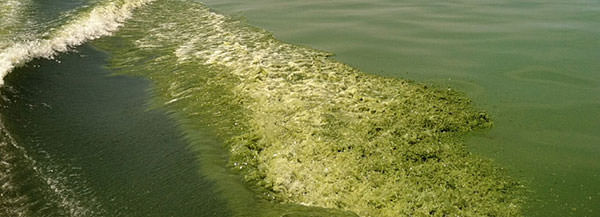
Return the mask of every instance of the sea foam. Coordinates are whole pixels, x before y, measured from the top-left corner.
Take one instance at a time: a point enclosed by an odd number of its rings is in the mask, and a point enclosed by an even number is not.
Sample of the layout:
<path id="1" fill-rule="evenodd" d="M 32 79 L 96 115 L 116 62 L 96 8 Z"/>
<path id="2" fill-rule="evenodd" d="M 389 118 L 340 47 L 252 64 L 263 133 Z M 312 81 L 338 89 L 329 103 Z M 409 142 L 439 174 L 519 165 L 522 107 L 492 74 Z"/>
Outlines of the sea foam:
<path id="1" fill-rule="evenodd" d="M 59 53 L 68 51 L 72 47 L 80 45 L 90 40 L 109 35 L 120 27 L 126 19 L 130 18 L 133 10 L 137 8 L 153 1 L 154 0 L 140 0 L 118 1 L 119 0 L 100 4 L 87 12 L 75 17 L 74 19 L 50 33 L 50 37 L 48 38 L 17 42 L 0 51 L 0 85 L 3 85 L 5 76 L 16 67 L 22 65 L 35 58 L 45 58 L 52 59 Z"/>

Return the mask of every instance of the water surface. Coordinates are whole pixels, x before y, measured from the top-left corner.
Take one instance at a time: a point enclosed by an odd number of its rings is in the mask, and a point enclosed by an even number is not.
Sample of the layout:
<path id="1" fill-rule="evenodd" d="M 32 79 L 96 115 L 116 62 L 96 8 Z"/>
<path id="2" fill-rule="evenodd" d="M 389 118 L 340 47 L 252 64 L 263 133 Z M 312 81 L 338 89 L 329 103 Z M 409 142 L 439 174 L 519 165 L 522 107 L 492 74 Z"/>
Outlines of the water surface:
<path id="1" fill-rule="evenodd" d="M 234 16 L 273 33 L 277 39 L 334 53 L 336 59 L 367 72 L 384 76 L 411 79 L 465 92 L 478 107 L 489 111 L 495 122 L 494 128 L 468 138 L 471 150 L 491 159 L 527 183 L 531 191 L 526 216 L 597 216 L 600 211 L 600 143 L 600 35 L 600 2 L 588 0 L 560 1 L 477 1 L 471 0 L 437 1 L 350 0 L 286 1 L 264 0 L 247 1 L 231 0 L 203 0 L 207 5 L 222 13 Z M 3 196 L 0 208 L 11 207 L 7 215 L 44 216 L 229 216 L 232 209 L 250 212 L 258 207 L 272 209 L 271 204 L 248 205 L 253 193 L 244 187 L 237 176 L 226 171 L 222 152 L 200 155 L 198 151 L 213 150 L 221 144 L 209 130 L 185 135 L 173 114 L 167 115 L 164 109 L 148 106 L 152 100 L 151 85 L 147 80 L 114 76 L 106 67 L 106 55 L 88 46 L 77 48 L 78 53 L 57 54 L 93 39 L 111 34 L 129 17 L 131 11 L 147 2 L 142 0 L 122 1 L 68 0 L 59 1 L 23 0 L 0 0 L 0 69 L 4 73 L 16 67 L 2 86 L 2 120 L 0 124 L 0 171 Z M 228 194 L 239 194 L 238 203 L 229 204 L 220 197 L 226 194 L 214 186 L 213 180 L 204 178 L 207 172 L 223 177 L 223 182 L 235 187 Z M 98 16 L 85 19 L 92 8 L 106 9 Z M 203 148 L 189 147 L 190 140 L 208 145 Z M 292 207 L 296 214 L 307 213 L 307 209 Z M 35 57 L 54 57 L 56 60 L 40 60 Z M 202 170 L 209 163 L 214 170 Z"/>
<path id="2" fill-rule="evenodd" d="M 501 165 L 509 168 L 512 174 L 528 182 L 532 192 L 527 215 L 532 216 L 596 216 L 600 211 L 600 159 L 600 93 L 600 2 L 583 0 L 565 2 L 561 1 L 393 1 L 389 0 L 363 1 L 275 1 L 271 0 L 245 1 L 228 0 L 222 1 L 205 0 L 208 5 L 218 10 L 245 18 L 251 23 L 273 32 L 276 37 L 285 41 L 305 45 L 335 53 L 337 59 L 368 72 L 385 76 L 413 79 L 459 90 L 472 97 L 476 105 L 490 112 L 496 124 L 492 130 L 470 138 L 469 143 L 473 151 L 493 159 Z"/>
<path id="3" fill-rule="evenodd" d="M 107 55 L 86 45 L 72 53 L 61 55 L 55 60 L 36 60 L 10 74 L 1 94 L 6 97 L 2 111 L 6 127 L 14 136 L 17 145 L 27 152 L 30 159 L 45 172 L 40 183 L 31 181 L 33 186 L 26 186 L 25 178 L 17 178 L 17 184 L 23 189 L 20 193 L 29 198 L 30 204 L 23 204 L 31 211 L 23 211 L 28 216 L 140 216 L 210 216 L 219 217 L 230 216 L 227 206 L 214 189 L 213 184 L 201 175 L 196 153 L 189 149 L 175 122 L 160 109 L 150 109 L 151 97 L 149 82 L 140 78 L 114 76 L 105 67 Z M 26 188 L 51 189 L 46 192 L 38 193 L 32 192 Z M 207 133 L 205 141 L 210 146 L 210 137 Z"/>

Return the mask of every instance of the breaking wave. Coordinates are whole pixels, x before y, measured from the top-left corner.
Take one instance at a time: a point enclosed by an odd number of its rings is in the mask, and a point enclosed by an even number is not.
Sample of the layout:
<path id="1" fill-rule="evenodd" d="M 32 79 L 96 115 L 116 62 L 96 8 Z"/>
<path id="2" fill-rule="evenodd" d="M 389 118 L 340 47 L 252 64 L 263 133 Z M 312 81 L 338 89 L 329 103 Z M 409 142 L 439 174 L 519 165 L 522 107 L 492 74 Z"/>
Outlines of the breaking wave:
<path id="1" fill-rule="evenodd" d="M 47 38 L 38 39 L 21 42 L 15 42 L 3 49 L 0 54 L 0 86 L 4 83 L 3 79 L 12 69 L 25 63 L 35 58 L 52 58 L 59 53 L 68 51 L 71 47 L 80 45 L 87 41 L 111 34 L 119 28 L 126 19 L 130 17 L 133 10 L 154 0 L 118 0 L 103 3 L 91 9 L 90 11 L 84 12 L 66 24 L 51 32 Z M 6 9 L 10 14 L 15 14 L 7 16 L 13 20 L 15 16 L 19 16 L 22 3 L 14 1 L 8 1 Z"/>

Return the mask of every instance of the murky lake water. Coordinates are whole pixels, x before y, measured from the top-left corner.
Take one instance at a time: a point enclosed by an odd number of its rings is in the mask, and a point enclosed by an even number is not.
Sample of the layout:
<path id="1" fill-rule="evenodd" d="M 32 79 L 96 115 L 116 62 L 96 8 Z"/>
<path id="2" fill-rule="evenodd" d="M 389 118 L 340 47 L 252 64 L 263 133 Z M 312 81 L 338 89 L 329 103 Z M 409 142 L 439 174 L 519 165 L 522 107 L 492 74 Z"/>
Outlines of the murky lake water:
<path id="1" fill-rule="evenodd" d="M 335 59 L 369 73 L 390 77 L 405 78 L 463 92 L 473 99 L 475 106 L 488 111 L 496 124 L 491 130 L 474 133 L 468 139 L 469 149 L 507 168 L 513 177 L 523 180 L 531 191 L 525 212 L 526 216 L 600 216 L 600 87 L 600 2 L 588 0 L 560 1 L 399 1 L 385 0 L 363 1 L 349 0 L 289 1 L 262 0 L 250 1 L 228 0 L 204 0 L 205 5 L 221 13 L 240 18 L 253 25 L 273 33 L 277 39 L 334 53 Z M 151 83 L 143 79 L 115 76 L 106 68 L 108 55 L 85 44 L 75 53 L 58 55 L 57 61 L 36 60 L 16 69 L 6 78 L 2 93 L 2 139 L 0 154 L 23 173 L 0 178 L 8 186 L 12 185 L 26 196 L 17 198 L 3 196 L 1 205 L 15 209 L 7 213 L 22 213 L 31 216 L 232 216 L 213 180 L 204 178 L 197 154 L 186 145 L 187 140 L 167 111 L 152 107 Z M 60 1 L 21 1 L 1 0 L 2 12 L 18 11 L 12 15 L 6 12 L 0 33 L 0 49 L 34 38 L 50 38 L 43 33 L 51 31 L 88 10 L 84 7 L 99 1 L 70 0 Z M 207 130 L 203 135 L 214 148 L 220 145 Z M 31 203 L 16 208 L 8 205 L 26 200 Z M 6 128 L 14 138 L 3 137 Z M 251 191 L 239 190 L 244 196 Z"/>

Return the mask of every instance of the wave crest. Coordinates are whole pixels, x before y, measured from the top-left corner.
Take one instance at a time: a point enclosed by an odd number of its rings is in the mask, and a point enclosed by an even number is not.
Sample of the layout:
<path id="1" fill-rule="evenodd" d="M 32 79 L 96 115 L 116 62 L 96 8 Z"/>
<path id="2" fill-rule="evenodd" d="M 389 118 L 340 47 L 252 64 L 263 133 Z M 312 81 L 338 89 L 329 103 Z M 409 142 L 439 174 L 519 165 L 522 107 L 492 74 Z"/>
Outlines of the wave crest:
<path id="1" fill-rule="evenodd" d="M 39 39 L 15 43 L 0 52 L 0 86 L 4 83 L 3 78 L 11 71 L 15 68 L 35 58 L 47 58 L 51 59 L 59 53 L 68 51 L 72 47 L 80 45 L 90 40 L 109 35 L 120 27 L 126 19 L 130 18 L 133 10 L 153 1 L 154 0 L 135 0 L 127 1 L 117 0 L 96 6 L 88 12 L 78 16 L 74 19 L 52 32 L 50 37 L 46 39 Z"/>

